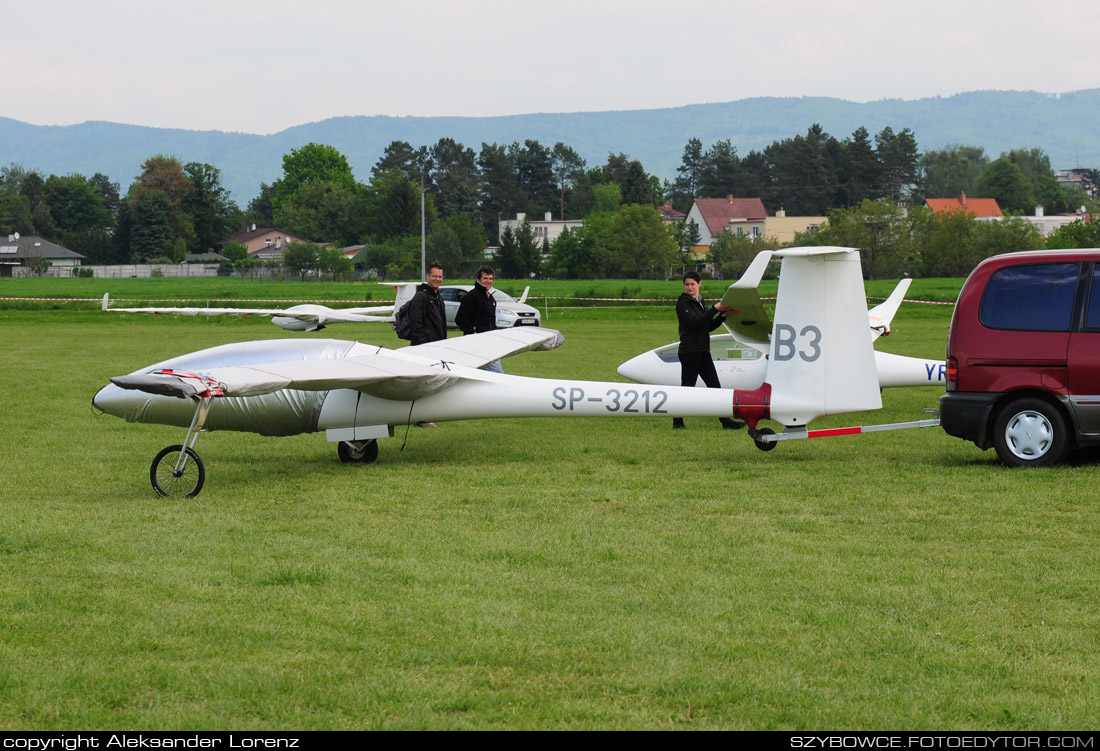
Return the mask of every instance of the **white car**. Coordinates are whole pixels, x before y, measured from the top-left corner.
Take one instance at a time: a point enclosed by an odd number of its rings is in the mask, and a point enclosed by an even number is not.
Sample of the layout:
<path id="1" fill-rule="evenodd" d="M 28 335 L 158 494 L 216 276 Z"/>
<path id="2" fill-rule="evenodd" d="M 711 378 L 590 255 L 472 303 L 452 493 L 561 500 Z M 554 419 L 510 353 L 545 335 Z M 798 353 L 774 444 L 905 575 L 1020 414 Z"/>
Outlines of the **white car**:
<path id="1" fill-rule="evenodd" d="M 529 288 L 525 289 L 523 296 L 518 300 L 499 289 L 493 288 L 492 293 L 497 303 L 496 312 L 496 324 L 498 329 L 520 326 L 541 326 L 540 312 L 534 307 L 523 302 L 526 298 Z M 440 285 L 439 292 L 445 303 L 448 328 L 457 328 L 455 321 L 461 298 L 473 289 L 473 285 Z"/>

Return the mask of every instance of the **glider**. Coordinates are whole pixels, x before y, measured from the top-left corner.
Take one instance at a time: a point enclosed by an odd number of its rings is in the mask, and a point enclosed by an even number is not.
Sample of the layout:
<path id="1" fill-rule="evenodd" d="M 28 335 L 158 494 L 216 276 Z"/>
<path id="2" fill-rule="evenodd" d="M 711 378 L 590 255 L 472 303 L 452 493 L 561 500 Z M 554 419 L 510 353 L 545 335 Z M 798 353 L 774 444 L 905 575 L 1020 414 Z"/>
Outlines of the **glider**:
<path id="1" fill-rule="evenodd" d="M 226 315 L 271 317 L 274 324 L 288 331 L 318 331 L 334 323 L 394 322 L 394 312 L 413 297 L 420 283 L 414 282 L 391 283 L 379 283 L 385 286 L 393 286 L 396 292 L 396 300 L 391 304 L 367 307 L 333 308 L 317 304 L 302 304 L 282 309 L 245 308 L 239 307 L 158 307 L 116 308 L 110 307 L 109 294 L 104 294 L 100 309 L 105 312 L 146 313 L 185 316 L 221 316 Z M 493 289 L 497 302 L 497 327 L 502 328 L 524 325 L 541 325 L 538 309 L 525 303 L 531 286 L 527 286 L 521 297 L 517 299 L 498 289 Z M 456 328 L 455 321 L 459 300 L 471 289 L 473 285 L 441 285 L 440 291 L 445 303 L 448 328 Z"/>
<path id="2" fill-rule="evenodd" d="M 755 258 L 741 278 L 727 289 L 721 302 L 734 310 L 724 321 L 727 333 L 711 335 L 711 354 L 722 388 L 758 388 L 764 381 L 768 368 L 767 354 L 771 343 L 773 323 L 758 292 L 758 286 L 770 261 L 786 251 L 761 251 Z M 894 387 L 940 385 L 944 383 L 946 369 L 944 361 L 901 356 L 873 350 L 875 371 L 881 388 Z M 620 375 L 639 383 L 679 385 L 681 380 L 677 341 L 636 356 L 620 365 L 617 370 Z M 871 342 L 890 333 L 890 325 L 911 283 L 912 279 L 903 279 L 884 302 L 867 312 L 858 327 L 868 327 Z"/>

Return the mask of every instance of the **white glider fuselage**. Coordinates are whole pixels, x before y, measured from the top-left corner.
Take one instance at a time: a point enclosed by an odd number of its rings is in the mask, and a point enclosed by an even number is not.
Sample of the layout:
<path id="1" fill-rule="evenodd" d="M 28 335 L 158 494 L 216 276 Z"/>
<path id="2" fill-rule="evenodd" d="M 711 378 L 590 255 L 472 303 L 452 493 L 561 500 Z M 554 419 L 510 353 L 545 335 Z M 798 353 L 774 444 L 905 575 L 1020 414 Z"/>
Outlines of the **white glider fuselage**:
<path id="1" fill-rule="evenodd" d="M 253 396 L 226 396 L 212 400 L 205 423 L 205 430 L 228 430 L 280 436 L 331 430 L 330 440 L 352 440 L 345 430 L 414 423 L 504 417 L 608 417 L 701 416 L 730 417 L 733 412 L 731 391 L 672 387 L 649 388 L 620 383 L 533 378 L 502 374 L 421 358 L 412 353 L 342 340 L 293 340 L 236 343 L 202 350 L 135 371 L 131 376 L 165 371 L 196 373 L 276 362 L 342 359 L 376 360 L 384 366 L 395 359 L 439 369 L 455 378 L 447 387 L 417 399 L 386 398 L 350 388 L 323 390 L 281 389 Z M 188 427 L 196 410 L 193 400 L 111 385 L 102 388 L 92 400 L 96 408 L 129 421 Z"/>
<path id="2" fill-rule="evenodd" d="M 762 351 L 739 341 L 734 334 L 717 334 L 711 337 L 711 354 L 722 389 L 756 389 L 765 381 L 768 360 Z M 874 357 L 880 388 L 943 385 L 945 376 L 945 361 L 909 357 L 874 350 Z M 681 371 L 677 353 L 678 343 L 671 343 L 636 356 L 618 367 L 617 373 L 638 383 L 665 385 L 680 385 Z M 696 385 L 704 386 L 700 379 Z"/>

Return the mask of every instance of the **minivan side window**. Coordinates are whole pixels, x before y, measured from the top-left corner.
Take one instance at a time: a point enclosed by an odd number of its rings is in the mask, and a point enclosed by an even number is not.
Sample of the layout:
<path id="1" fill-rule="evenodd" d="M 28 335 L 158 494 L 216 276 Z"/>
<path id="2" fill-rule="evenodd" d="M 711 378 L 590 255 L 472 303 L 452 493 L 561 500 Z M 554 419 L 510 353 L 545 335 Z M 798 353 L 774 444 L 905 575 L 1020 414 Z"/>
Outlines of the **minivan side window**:
<path id="1" fill-rule="evenodd" d="M 1086 320 L 1086 328 L 1093 330 L 1100 329 L 1100 263 L 1094 266 L 1089 305 Z"/>
<path id="2" fill-rule="evenodd" d="M 979 309 L 979 320 L 987 328 L 1032 331 L 1069 331 L 1071 323 L 1073 303 L 1080 269 L 1078 263 L 1053 263 L 1005 267 L 993 273 L 984 290 Z"/>

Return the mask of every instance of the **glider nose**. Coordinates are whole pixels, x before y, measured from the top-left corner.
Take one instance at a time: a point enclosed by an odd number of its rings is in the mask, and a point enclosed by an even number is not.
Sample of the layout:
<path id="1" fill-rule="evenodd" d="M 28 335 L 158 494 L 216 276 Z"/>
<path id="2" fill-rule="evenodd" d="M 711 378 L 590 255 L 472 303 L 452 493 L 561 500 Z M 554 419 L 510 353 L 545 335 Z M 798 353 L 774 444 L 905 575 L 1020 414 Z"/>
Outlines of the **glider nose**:
<path id="1" fill-rule="evenodd" d="M 99 390 L 92 399 L 92 407 L 104 413 L 125 418 L 137 400 L 134 392 L 129 392 L 112 384 L 108 384 Z"/>
<path id="2" fill-rule="evenodd" d="M 663 362 L 652 350 L 636 356 L 620 365 L 617 370 L 620 375 L 639 383 L 661 383 L 662 369 Z"/>

